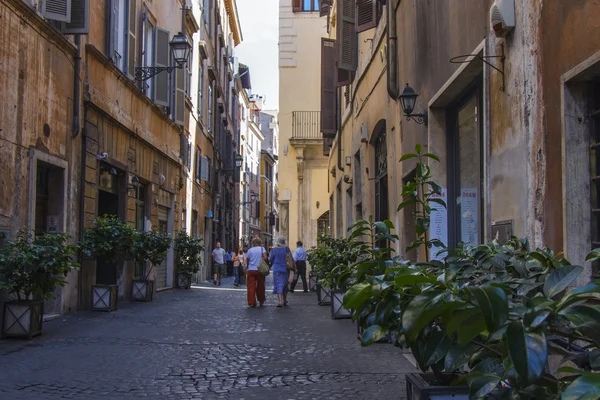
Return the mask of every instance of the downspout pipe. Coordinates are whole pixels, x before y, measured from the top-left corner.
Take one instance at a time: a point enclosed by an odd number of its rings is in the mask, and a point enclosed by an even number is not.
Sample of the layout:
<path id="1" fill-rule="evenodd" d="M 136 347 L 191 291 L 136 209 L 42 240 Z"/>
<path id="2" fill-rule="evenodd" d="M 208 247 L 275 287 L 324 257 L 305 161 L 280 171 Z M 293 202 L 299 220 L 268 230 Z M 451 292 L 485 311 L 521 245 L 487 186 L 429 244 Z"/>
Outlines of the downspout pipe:
<path id="1" fill-rule="evenodd" d="M 74 65 L 73 88 L 73 111 L 72 134 L 72 138 L 76 138 L 78 136 L 80 129 L 80 110 L 81 92 L 80 83 L 81 61 L 81 36 L 78 34 L 74 36 L 74 41 L 77 48 L 74 58 Z"/>
<path id="2" fill-rule="evenodd" d="M 342 152 L 341 148 L 342 146 L 342 120 L 341 111 L 342 113 L 341 106 L 341 88 L 337 88 L 337 94 L 336 98 L 337 106 L 336 120 L 338 140 L 337 147 L 337 167 L 340 171 L 344 171 L 344 167 L 342 165 Z"/>
<path id="3" fill-rule="evenodd" d="M 74 41 L 77 48 L 74 58 L 73 97 L 73 109 L 72 138 L 75 139 L 82 130 L 81 145 L 81 151 L 80 155 L 81 159 L 80 173 L 79 204 L 79 239 L 81 243 L 83 240 L 85 226 L 84 219 L 85 189 L 86 147 L 85 131 L 80 128 L 80 113 L 81 91 L 80 81 L 81 67 L 81 35 L 78 34 L 74 36 Z M 82 309 L 83 293 L 83 275 L 81 267 L 78 273 L 78 287 L 77 294 L 78 300 L 77 302 L 79 311 Z M 80 249 L 79 256 L 79 263 L 83 265 L 83 254 Z"/>
<path id="4" fill-rule="evenodd" d="M 399 97 L 398 74 L 397 34 L 396 21 L 396 11 L 399 0 L 389 0 L 387 7 L 387 33 L 386 37 L 387 43 L 387 62 L 388 66 L 387 81 L 387 88 L 388 94 L 392 99 L 397 100 Z"/>

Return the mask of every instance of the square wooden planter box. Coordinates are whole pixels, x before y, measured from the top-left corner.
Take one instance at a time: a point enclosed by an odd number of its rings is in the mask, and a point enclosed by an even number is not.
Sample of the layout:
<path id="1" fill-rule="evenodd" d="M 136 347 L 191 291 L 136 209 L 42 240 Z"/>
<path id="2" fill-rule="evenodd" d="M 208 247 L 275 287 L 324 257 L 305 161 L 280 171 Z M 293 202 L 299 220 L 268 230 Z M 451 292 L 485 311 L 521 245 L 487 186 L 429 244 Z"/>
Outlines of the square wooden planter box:
<path id="1" fill-rule="evenodd" d="M 331 291 L 331 313 L 332 319 L 349 319 L 352 317 L 351 310 L 344 309 L 343 302 L 343 298 L 346 291 Z"/>
<path id="2" fill-rule="evenodd" d="M 155 281 L 153 280 L 132 280 L 132 300 L 139 301 L 149 302 L 153 300 L 154 287 Z"/>
<path id="3" fill-rule="evenodd" d="M 15 300 L 4 302 L 4 310 L 2 324 L 1 337 L 6 338 L 25 338 L 30 339 L 41 334 L 42 330 L 43 316 L 43 301 Z"/>
<path id="4" fill-rule="evenodd" d="M 331 304 L 331 289 L 323 286 L 321 284 L 317 283 L 317 292 L 318 304 L 321 306 L 326 306 Z"/>
<path id="5" fill-rule="evenodd" d="M 177 288 L 187 290 L 191 288 L 191 284 L 192 276 L 191 274 L 178 274 L 177 277 Z"/>
<path id="6" fill-rule="evenodd" d="M 118 285 L 92 285 L 92 310 L 105 311 L 112 311 L 117 309 Z"/>

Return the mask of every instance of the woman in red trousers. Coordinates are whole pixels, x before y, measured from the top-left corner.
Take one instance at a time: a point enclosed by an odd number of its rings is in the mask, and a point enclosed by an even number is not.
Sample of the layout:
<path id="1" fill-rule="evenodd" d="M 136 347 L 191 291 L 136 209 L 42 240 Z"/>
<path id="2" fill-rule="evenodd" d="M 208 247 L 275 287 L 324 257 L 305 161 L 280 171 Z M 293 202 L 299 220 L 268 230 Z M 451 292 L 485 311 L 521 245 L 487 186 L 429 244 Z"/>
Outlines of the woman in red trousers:
<path id="1" fill-rule="evenodd" d="M 265 301 L 265 278 L 258 270 L 258 266 L 261 260 L 267 260 L 267 253 L 260 238 L 254 238 L 251 243 L 252 247 L 248 250 L 247 255 L 248 270 L 247 273 L 247 295 L 248 305 L 251 307 L 256 307 L 258 301 L 261 307 L 262 307 Z"/>

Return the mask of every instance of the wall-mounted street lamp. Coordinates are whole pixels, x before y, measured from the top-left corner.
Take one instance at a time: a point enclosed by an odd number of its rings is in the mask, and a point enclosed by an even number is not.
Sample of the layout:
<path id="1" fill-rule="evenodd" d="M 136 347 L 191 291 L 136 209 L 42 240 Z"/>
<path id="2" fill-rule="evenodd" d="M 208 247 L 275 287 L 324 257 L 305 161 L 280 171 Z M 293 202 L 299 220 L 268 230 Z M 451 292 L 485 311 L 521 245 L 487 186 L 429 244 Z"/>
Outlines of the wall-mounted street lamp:
<path id="1" fill-rule="evenodd" d="M 235 203 L 235 207 L 238 208 L 245 205 L 250 204 L 254 204 L 256 201 L 258 196 L 256 192 L 251 191 L 250 194 L 250 201 L 246 201 L 242 202 L 239 201 Z"/>
<path id="2" fill-rule="evenodd" d="M 407 84 L 402 93 L 399 97 L 401 102 L 402 108 L 407 120 L 411 120 L 411 119 L 420 124 L 428 125 L 428 111 L 424 110 L 422 114 L 412 114 L 415 107 L 418 94 Z"/>
<path id="3" fill-rule="evenodd" d="M 189 53 L 192 47 L 187 38 L 183 33 L 180 32 L 174 36 L 169 45 L 172 55 L 172 57 L 175 61 L 176 65 L 163 67 L 135 67 L 135 81 L 144 81 L 153 77 L 163 71 L 165 71 L 170 74 L 173 70 L 183 68 L 183 65 L 187 62 Z"/>

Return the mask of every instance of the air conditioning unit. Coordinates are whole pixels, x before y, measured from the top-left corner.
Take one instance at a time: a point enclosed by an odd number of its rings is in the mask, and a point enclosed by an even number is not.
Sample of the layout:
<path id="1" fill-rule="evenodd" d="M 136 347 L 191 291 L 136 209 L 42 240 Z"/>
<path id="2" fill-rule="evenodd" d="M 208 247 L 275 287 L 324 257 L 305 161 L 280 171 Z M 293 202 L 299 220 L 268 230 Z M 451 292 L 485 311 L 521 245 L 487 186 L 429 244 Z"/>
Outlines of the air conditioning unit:
<path id="1" fill-rule="evenodd" d="M 505 37 L 515 26 L 515 7 L 514 0 L 495 0 L 495 1 L 490 9 L 490 24 L 497 37 Z"/>

